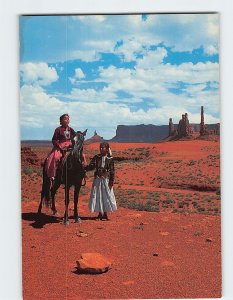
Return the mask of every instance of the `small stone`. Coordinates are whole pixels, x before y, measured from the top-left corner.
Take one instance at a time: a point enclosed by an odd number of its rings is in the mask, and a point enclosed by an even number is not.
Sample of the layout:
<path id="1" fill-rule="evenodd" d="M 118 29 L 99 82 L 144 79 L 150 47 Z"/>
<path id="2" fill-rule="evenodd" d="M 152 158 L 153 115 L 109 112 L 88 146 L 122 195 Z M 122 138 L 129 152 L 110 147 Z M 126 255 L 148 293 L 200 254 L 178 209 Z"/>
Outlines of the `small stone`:
<path id="1" fill-rule="evenodd" d="M 140 224 L 141 226 L 150 224 L 147 222 L 141 222 Z"/>
<path id="2" fill-rule="evenodd" d="M 206 242 L 212 242 L 214 240 L 211 238 L 206 238 Z"/>
<path id="3" fill-rule="evenodd" d="M 103 273 L 108 271 L 110 268 L 112 264 L 112 263 L 110 260 L 99 253 L 83 253 L 82 252 L 81 257 L 77 262 L 77 267 L 78 271 L 83 272 L 81 273 L 98 274 Z"/>
<path id="4" fill-rule="evenodd" d="M 82 237 L 87 237 L 88 235 L 88 234 L 83 232 L 79 232 L 78 234 L 77 232 L 77 236 Z"/>
<path id="5" fill-rule="evenodd" d="M 160 254 L 156 253 L 153 253 L 153 256 L 158 256 Z"/>
<path id="6" fill-rule="evenodd" d="M 134 282 L 135 281 L 132 280 L 123 282 L 121 283 L 126 286 L 134 284 Z"/>
<path id="7" fill-rule="evenodd" d="M 160 232 L 160 235 L 165 236 L 169 235 L 169 232 Z"/>

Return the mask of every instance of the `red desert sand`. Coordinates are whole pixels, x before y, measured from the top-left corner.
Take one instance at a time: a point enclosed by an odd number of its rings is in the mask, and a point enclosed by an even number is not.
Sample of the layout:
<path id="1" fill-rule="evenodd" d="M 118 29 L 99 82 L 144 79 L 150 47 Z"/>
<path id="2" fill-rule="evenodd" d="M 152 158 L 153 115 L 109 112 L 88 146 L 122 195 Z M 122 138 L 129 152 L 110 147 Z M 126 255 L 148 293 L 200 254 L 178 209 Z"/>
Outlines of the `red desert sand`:
<path id="1" fill-rule="evenodd" d="M 32 144 L 22 150 L 22 236 L 23 258 L 23 289 L 24 299 L 84 299 L 171 298 L 221 298 L 221 216 L 219 157 L 219 142 L 213 141 L 197 140 L 193 141 L 180 141 L 155 144 L 142 144 L 112 143 L 111 147 L 116 161 L 116 181 L 114 188 L 119 210 L 109 215 L 110 221 L 95 221 L 96 214 L 91 214 L 88 210 L 88 202 L 93 176 L 92 172 L 88 173 L 87 184 L 81 190 L 79 200 L 79 213 L 82 220 L 81 224 L 74 223 L 72 196 L 70 206 L 70 226 L 65 226 L 61 223 L 64 212 L 64 188 L 60 188 L 57 194 L 56 201 L 59 217 L 52 216 L 49 208 L 43 208 L 43 213 L 39 219 L 37 215 L 42 180 L 40 166 L 50 149 L 50 145 Z M 97 253 L 111 261 L 111 268 L 105 273 L 92 275 L 80 272 L 76 263 L 84 253 Z M 88 159 L 98 152 L 99 143 L 85 145 L 85 151 Z"/>

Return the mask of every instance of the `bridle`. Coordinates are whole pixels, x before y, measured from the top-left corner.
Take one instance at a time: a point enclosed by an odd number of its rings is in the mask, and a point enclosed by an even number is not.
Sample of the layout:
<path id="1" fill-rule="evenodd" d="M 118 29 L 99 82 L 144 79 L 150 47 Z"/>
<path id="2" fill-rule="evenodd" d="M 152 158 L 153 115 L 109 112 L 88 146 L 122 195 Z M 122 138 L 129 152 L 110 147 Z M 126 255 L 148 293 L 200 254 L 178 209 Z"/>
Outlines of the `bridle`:
<path id="1" fill-rule="evenodd" d="M 74 138 L 74 142 L 75 142 L 72 149 L 71 150 L 70 154 L 69 154 L 71 159 L 68 159 L 68 155 L 65 162 L 63 163 L 66 163 L 66 181 L 67 179 L 67 171 L 73 168 L 73 164 L 76 160 L 80 164 L 82 168 L 81 153 L 83 149 L 83 145 L 84 143 L 85 137 L 87 130 L 86 130 L 82 133 L 81 131 L 77 131 L 76 134 Z M 86 184 L 86 176 L 84 176 L 84 183 L 80 186 L 85 186 Z M 62 175 L 63 177 L 63 174 Z M 67 182 L 66 183 L 67 185 Z"/>

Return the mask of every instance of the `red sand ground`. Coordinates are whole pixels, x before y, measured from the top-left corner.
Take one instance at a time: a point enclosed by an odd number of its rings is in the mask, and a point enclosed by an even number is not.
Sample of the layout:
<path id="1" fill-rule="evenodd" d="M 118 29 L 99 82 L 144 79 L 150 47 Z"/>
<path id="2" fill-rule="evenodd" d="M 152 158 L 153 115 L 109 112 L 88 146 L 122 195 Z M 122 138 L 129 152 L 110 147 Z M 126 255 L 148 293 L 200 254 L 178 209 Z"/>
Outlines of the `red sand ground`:
<path id="1" fill-rule="evenodd" d="M 24 299 L 62 299 L 125 298 L 196 298 L 221 297 L 221 243 L 219 177 L 219 143 L 207 141 L 182 141 L 159 144 L 111 144 L 115 157 L 124 157 L 129 159 L 116 163 L 116 177 L 115 192 L 119 207 L 118 211 L 110 215 L 110 221 L 96 221 L 93 214 L 89 213 L 87 206 L 93 173 L 89 173 L 86 187 L 82 189 L 79 202 L 79 211 L 82 218 L 82 224 L 76 224 L 72 218 L 69 226 L 62 225 L 62 216 L 64 212 L 64 190 L 60 189 L 57 196 L 57 207 L 60 214 L 58 218 L 52 217 L 49 209 L 44 208 L 44 214 L 38 221 L 36 214 L 40 195 L 41 179 L 38 165 L 28 165 L 32 169 L 28 170 L 22 165 L 22 221 L 23 243 L 23 285 Z M 83 252 L 98 252 L 112 259 L 113 263 L 112 268 L 106 273 L 98 275 L 78 274 L 75 263 Z M 155 207 L 158 212 L 139 211 L 128 209 L 134 203 L 140 203 L 143 210 L 148 201 L 157 203 Z M 49 149 L 33 145 L 32 149 L 40 160 L 44 158 Z M 87 145 L 85 150 L 89 159 L 98 150 L 98 144 Z M 79 231 L 87 233 L 87 237 L 78 236 Z M 143 157 L 143 160 L 133 161 L 132 157 Z M 73 213 L 71 202 L 70 215 Z M 195 182 L 196 190 L 192 188 Z"/>

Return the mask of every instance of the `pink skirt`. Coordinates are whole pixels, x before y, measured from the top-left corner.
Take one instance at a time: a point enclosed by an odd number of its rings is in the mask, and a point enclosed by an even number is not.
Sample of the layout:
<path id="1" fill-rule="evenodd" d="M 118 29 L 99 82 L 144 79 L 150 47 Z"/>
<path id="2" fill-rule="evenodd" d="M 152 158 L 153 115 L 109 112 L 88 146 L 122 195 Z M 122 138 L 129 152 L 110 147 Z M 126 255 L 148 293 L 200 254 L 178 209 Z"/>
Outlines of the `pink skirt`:
<path id="1" fill-rule="evenodd" d="M 56 174 L 57 168 L 61 159 L 62 155 L 61 151 L 56 147 L 54 147 L 48 156 L 46 161 L 45 170 L 47 174 L 47 176 L 51 178 L 56 176 Z M 66 141 L 64 142 L 59 144 L 62 149 L 65 148 L 66 148 L 72 145 L 71 141 Z"/>

